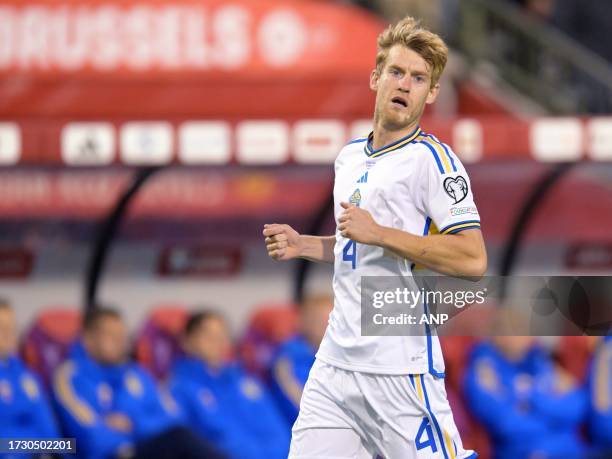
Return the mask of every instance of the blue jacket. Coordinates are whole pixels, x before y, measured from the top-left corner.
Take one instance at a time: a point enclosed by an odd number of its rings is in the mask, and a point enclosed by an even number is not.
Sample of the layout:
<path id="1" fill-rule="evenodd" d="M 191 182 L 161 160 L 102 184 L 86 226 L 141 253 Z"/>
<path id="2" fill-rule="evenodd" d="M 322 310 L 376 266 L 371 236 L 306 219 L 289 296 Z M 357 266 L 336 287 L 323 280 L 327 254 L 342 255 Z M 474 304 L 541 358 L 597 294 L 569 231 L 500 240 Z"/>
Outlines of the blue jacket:
<path id="1" fill-rule="evenodd" d="M 480 343 L 472 352 L 467 369 L 464 389 L 467 402 L 475 416 L 482 422 L 492 438 L 496 459 L 525 458 L 539 452 L 538 458 L 580 458 L 585 450 L 578 436 L 579 425 L 585 419 L 587 403 L 585 390 L 573 384 L 568 375 L 561 375 L 545 352 L 536 346 L 519 362 L 510 362 L 490 343 Z"/>
<path id="2" fill-rule="evenodd" d="M 608 449 L 612 449 L 612 336 L 606 336 L 594 355 L 589 378 L 590 404 L 588 426 L 590 436 L 594 444 L 598 447 Z"/>
<path id="3" fill-rule="evenodd" d="M 72 348 L 68 359 L 55 373 L 53 383 L 53 392 L 59 415 L 67 435 L 76 438 L 78 456 L 90 459 L 99 459 L 113 457 L 123 448 L 130 448 L 140 441 L 150 438 L 178 424 L 180 419 L 178 409 L 169 396 L 165 396 L 159 391 L 151 377 L 138 365 L 131 363 L 109 366 L 98 363 L 89 356 L 79 341 Z M 111 413 L 122 413 L 132 421 L 132 432 L 123 432 L 110 427 L 103 419 Z"/>
<path id="4" fill-rule="evenodd" d="M 212 371 L 199 359 L 185 357 L 176 362 L 170 382 L 170 390 L 192 427 L 221 450 L 234 459 L 278 459 L 287 457 L 290 437 L 290 433 L 270 396 L 263 385 L 252 377 L 247 375 L 239 365 L 234 364 L 224 367 L 217 371 Z"/>
<path id="5" fill-rule="evenodd" d="M 27 369 L 20 359 L 14 355 L 4 359 L 0 359 L 0 430 L 2 438 L 56 438 L 61 437 L 49 403 L 40 383 L 31 371 Z M 2 458 L 12 456 L 0 454 Z"/>
<path id="6" fill-rule="evenodd" d="M 298 335 L 282 344 L 279 349 L 271 367 L 271 381 L 272 393 L 290 425 L 293 425 L 297 417 L 299 410 L 299 405 L 302 392 L 311 368 L 315 361 L 316 350 L 303 337 Z"/>

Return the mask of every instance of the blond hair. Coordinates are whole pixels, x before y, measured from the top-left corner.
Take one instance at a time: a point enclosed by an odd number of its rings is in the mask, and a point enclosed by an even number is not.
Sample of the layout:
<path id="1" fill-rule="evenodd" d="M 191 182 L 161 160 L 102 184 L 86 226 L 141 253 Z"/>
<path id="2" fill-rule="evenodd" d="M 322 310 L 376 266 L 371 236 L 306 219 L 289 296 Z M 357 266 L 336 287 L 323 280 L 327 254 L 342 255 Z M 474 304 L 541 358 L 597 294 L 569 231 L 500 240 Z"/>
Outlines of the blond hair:
<path id="1" fill-rule="evenodd" d="M 376 58 L 376 71 L 380 74 L 386 61 L 390 49 L 395 45 L 400 44 L 418 53 L 427 63 L 431 70 L 431 88 L 437 84 L 446 64 L 448 56 L 448 48 L 440 36 L 428 30 L 421 27 L 420 22 L 412 17 L 408 16 L 398 22 L 390 25 L 378 36 L 377 44 L 378 46 Z"/>

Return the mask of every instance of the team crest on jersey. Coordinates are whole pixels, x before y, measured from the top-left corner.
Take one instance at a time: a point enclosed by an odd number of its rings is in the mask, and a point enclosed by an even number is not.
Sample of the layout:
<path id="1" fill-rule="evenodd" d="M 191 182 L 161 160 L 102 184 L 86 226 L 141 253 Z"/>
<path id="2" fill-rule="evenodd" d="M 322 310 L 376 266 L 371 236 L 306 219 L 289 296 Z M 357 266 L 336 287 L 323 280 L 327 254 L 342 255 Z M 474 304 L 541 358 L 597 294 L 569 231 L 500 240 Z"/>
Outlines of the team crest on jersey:
<path id="1" fill-rule="evenodd" d="M 255 400 L 260 398 L 261 394 L 261 390 L 259 386 L 253 379 L 249 378 L 244 378 L 241 384 L 241 390 L 244 396 L 251 400 Z"/>
<path id="2" fill-rule="evenodd" d="M 206 408 L 211 409 L 216 408 L 217 404 L 216 399 L 213 393 L 207 388 L 202 388 L 198 393 L 198 397 L 200 401 Z"/>
<path id="3" fill-rule="evenodd" d="M 111 406 L 113 394 L 111 387 L 106 383 L 100 383 L 97 389 L 97 394 L 99 402 L 102 406 L 107 407 Z"/>
<path id="4" fill-rule="evenodd" d="M 4 401 L 8 403 L 12 400 L 12 391 L 11 386 L 7 380 L 0 380 L 0 398 L 4 400 Z"/>
<path id="5" fill-rule="evenodd" d="M 468 187 L 467 182 L 462 176 L 458 176 L 453 178 L 449 177 L 445 179 L 443 185 L 445 191 L 449 197 L 454 200 L 454 204 L 461 202 L 467 196 L 468 192 Z"/>
<path id="6" fill-rule="evenodd" d="M 39 397 L 39 393 L 38 388 L 34 380 L 29 376 L 24 376 L 21 381 L 22 387 L 27 396 L 31 399 L 36 399 Z"/>
<path id="7" fill-rule="evenodd" d="M 349 203 L 354 205 L 358 207 L 360 206 L 361 199 L 362 199 L 361 195 L 360 190 L 358 187 L 352 194 L 349 199 Z"/>
<path id="8" fill-rule="evenodd" d="M 140 397 L 143 393 L 143 387 L 141 382 L 135 374 L 129 373 L 127 376 L 125 383 L 130 394 L 136 397 Z"/>

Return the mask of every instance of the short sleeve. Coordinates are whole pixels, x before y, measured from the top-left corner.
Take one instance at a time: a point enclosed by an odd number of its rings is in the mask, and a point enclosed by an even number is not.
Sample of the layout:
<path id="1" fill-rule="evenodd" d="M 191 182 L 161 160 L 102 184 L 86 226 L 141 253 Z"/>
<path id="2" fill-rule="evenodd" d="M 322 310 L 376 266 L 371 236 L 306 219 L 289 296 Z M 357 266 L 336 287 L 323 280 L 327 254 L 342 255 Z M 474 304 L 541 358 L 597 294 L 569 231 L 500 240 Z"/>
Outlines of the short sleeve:
<path id="1" fill-rule="evenodd" d="M 424 211 L 438 229 L 440 234 L 454 234 L 466 230 L 480 228 L 480 217 L 474 199 L 469 178 L 465 169 L 458 158 L 447 145 L 440 142 L 432 136 L 428 136 L 425 140 L 421 141 L 425 148 L 424 154 L 426 155 L 422 190 L 423 194 L 422 204 Z"/>

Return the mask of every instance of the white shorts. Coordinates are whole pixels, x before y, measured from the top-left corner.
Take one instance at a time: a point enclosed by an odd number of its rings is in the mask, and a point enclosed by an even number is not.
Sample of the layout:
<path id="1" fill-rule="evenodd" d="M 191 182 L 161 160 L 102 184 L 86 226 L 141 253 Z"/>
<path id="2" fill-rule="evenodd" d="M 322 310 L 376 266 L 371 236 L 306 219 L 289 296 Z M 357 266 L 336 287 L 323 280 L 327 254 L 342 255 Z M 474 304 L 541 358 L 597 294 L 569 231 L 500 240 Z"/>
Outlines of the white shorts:
<path id="1" fill-rule="evenodd" d="M 386 375 L 348 371 L 325 363 L 317 359 L 312 368 L 301 399 L 299 415 L 293 427 L 289 459 L 296 459 L 371 459 L 378 455 L 388 459 L 472 459 L 477 457 L 476 453 L 464 449 L 447 400 L 443 379 L 436 378 L 429 374 L 419 375 Z"/>

